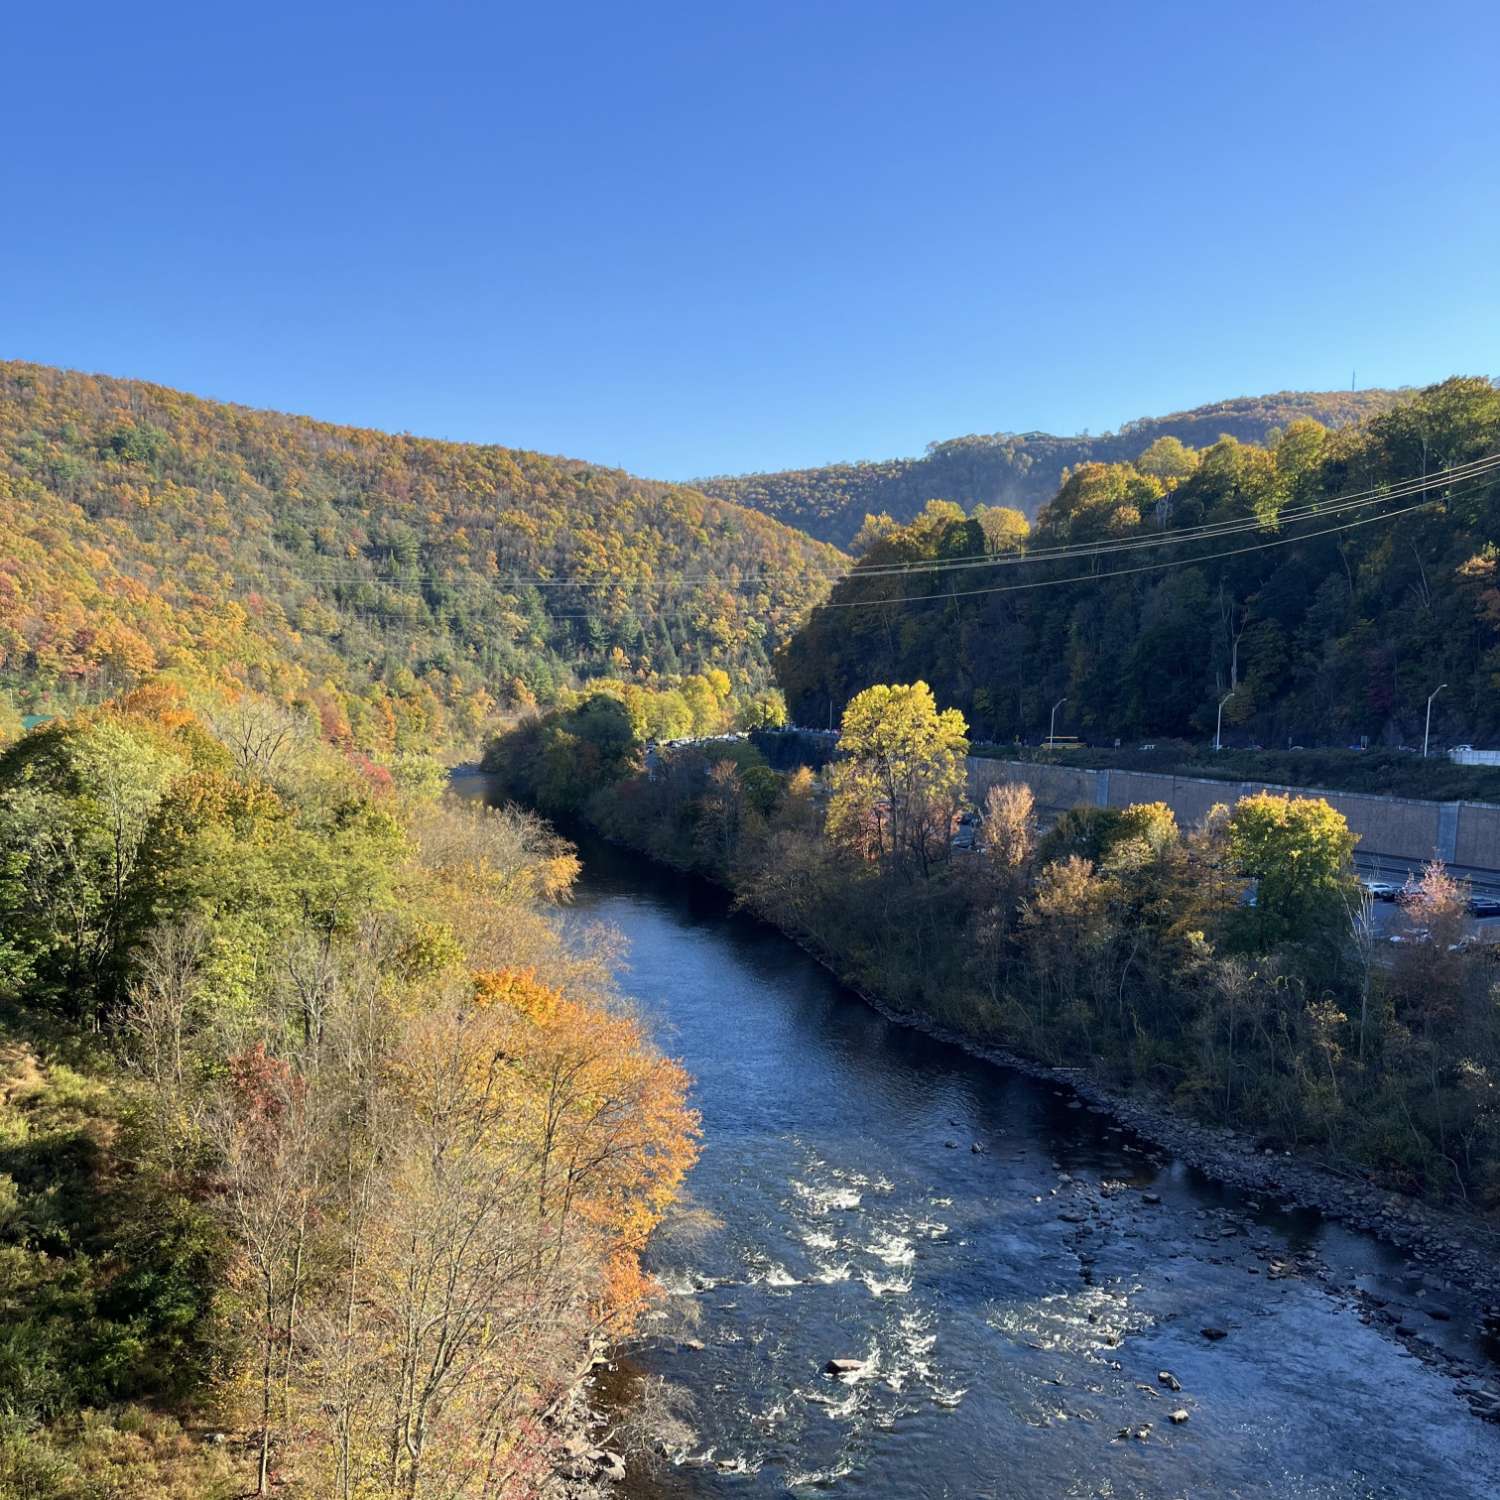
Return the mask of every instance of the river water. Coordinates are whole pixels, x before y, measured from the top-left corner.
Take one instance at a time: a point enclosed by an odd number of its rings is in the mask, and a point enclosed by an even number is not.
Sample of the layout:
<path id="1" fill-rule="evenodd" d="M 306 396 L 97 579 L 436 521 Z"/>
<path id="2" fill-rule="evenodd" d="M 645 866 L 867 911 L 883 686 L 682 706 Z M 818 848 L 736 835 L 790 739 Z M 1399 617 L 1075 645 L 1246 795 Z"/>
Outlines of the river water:
<path id="1" fill-rule="evenodd" d="M 1445 1375 L 1415 1357 L 1336 1286 L 1356 1278 L 1402 1319 L 1472 1359 L 1461 1322 L 1432 1317 L 1433 1295 L 1398 1252 L 1312 1215 L 1220 1187 L 1080 1105 L 1064 1088 L 993 1066 L 879 1017 L 780 934 L 732 912 L 719 892 L 660 873 L 618 850 L 585 841 L 583 877 L 570 923 L 607 922 L 630 940 L 627 986 L 662 1046 L 691 1070 L 703 1123 L 703 1155 L 688 1180 L 690 1214 L 655 1240 L 649 1262 L 672 1295 L 629 1365 L 691 1391 L 696 1440 L 659 1474 L 631 1479 L 631 1500 L 686 1496 L 1034 1497 L 1371 1496 L 1500 1496 L 1500 1430 L 1470 1416 Z M 823 1366 L 835 1357 L 868 1361 L 858 1378 L 833 1378 Z"/>

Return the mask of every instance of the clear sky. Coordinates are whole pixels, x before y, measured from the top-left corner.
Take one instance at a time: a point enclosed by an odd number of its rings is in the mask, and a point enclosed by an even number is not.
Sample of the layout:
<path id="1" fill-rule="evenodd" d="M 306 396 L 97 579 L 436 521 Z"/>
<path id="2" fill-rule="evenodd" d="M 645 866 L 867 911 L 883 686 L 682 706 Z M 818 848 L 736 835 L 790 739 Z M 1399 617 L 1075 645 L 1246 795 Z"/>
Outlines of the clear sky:
<path id="1" fill-rule="evenodd" d="M 0 164 L 0 354 L 168 383 L 206 395 L 379 427 L 544 449 L 670 478 L 918 452 L 927 441 L 999 429 L 1104 430 L 1132 417 L 1273 389 L 1410 383 L 1500 369 L 1500 11 L 1493 0 L 1337 3 L 880 3 L 434 3 L 52 4 L 9 6 L 3 32 L 6 145 Z"/>

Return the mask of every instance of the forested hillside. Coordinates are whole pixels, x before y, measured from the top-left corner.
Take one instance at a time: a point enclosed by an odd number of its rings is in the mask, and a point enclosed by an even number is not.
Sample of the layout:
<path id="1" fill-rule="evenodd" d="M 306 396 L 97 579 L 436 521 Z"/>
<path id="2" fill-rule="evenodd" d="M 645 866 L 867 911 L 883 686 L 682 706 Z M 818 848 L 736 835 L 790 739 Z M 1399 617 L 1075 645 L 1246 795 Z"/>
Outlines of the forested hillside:
<path id="1" fill-rule="evenodd" d="M 329 734 L 381 752 L 404 740 L 471 736 L 492 706 L 551 700 L 566 684 L 596 676 L 647 682 L 717 668 L 750 691 L 766 684 L 769 655 L 840 563 L 836 553 L 759 515 L 691 490 L 538 453 L 393 435 L 201 400 L 163 387 L 18 363 L 0 364 L 0 689 L 22 711 L 96 700 L 163 669 L 315 705 Z"/>
<path id="2" fill-rule="evenodd" d="M 89 712 L 41 725 L 0 751 L 0 1495 L 35 1500 L 225 1500 L 245 1493 L 467 1500 L 555 1495 L 552 1475 L 587 1461 L 568 1403 L 591 1352 L 626 1331 L 653 1296 L 637 1256 L 695 1152 L 683 1071 L 657 1054 L 614 992 L 610 944 L 567 939 L 550 917 L 579 869 L 571 848 L 532 816 L 448 800 L 437 763 L 399 762 L 394 776 L 266 699 L 192 701 L 178 686 L 157 682 Z"/>
<path id="3" fill-rule="evenodd" d="M 875 682 L 922 679 L 965 713 L 977 737 L 1003 741 L 1047 732 L 1051 705 L 1066 697 L 1057 729 L 1102 740 L 1148 736 L 1211 737 L 1220 699 L 1227 733 L 1269 745 L 1420 741 L 1427 695 L 1446 684 L 1433 705 L 1433 730 L 1438 739 L 1486 741 L 1500 737 L 1500 484 L 1493 469 L 1459 467 L 1500 452 L 1500 393 L 1487 379 L 1455 377 L 1353 427 L 1334 430 L 1299 419 L 1262 446 L 1227 437 L 1199 450 L 1162 437 L 1133 462 L 1082 464 L 1040 512 L 1028 537 L 1018 519 L 1006 534 L 948 504 L 932 504 L 913 523 L 887 531 L 781 654 L 777 672 L 797 721 L 822 726 L 857 692 Z"/>
<path id="4" fill-rule="evenodd" d="M 1039 432 L 972 435 L 930 445 L 925 457 L 833 465 L 805 470 L 704 480 L 703 490 L 774 517 L 840 547 L 849 547 L 859 534 L 867 515 L 887 515 L 899 523 L 912 521 L 930 498 L 948 499 L 969 509 L 978 504 L 1011 507 L 1030 515 L 1056 491 L 1066 470 L 1084 463 L 1131 461 L 1161 436 L 1202 448 L 1226 434 L 1242 441 L 1263 442 L 1274 430 L 1306 417 L 1329 427 L 1344 425 L 1389 408 L 1400 396 L 1388 390 L 1312 393 L 1289 392 L 1226 401 L 1159 418 L 1146 418 L 1126 424 L 1118 433 L 1065 437 Z"/>

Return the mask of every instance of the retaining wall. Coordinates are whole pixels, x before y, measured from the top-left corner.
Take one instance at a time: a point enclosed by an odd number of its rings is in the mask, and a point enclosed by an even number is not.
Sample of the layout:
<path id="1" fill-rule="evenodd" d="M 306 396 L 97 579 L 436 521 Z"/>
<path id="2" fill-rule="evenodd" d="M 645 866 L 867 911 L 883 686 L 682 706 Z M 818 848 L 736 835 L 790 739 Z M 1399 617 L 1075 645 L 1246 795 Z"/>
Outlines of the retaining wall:
<path id="1" fill-rule="evenodd" d="M 1200 821 L 1215 803 L 1229 804 L 1260 791 L 1323 798 L 1343 814 L 1358 839 L 1359 854 L 1413 864 L 1436 857 L 1460 867 L 1500 871 L 1500 806 L 1481 803 L 1432 801 L 1278 785 L 1257 781 L 1235 782 L 1123 770 L 1088 769 L 970 757 L 968 764 L 969 794 L 979 803 L 990 785 L 1006 780 L 1030 784 L 1040 809 L 1056 813 L 1081 804 L 1118 808 L 1157 800 L 1168 804 L 1185 827 Z"/>

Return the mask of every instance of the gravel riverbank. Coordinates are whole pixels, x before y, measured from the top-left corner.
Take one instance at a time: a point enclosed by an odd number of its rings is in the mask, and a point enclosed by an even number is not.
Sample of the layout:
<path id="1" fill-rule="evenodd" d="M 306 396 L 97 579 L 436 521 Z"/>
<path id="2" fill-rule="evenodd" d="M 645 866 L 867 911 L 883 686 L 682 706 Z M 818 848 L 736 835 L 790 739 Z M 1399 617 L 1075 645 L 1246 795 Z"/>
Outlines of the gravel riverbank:
<path id="1" fill-rule="evenodd" d="M 1359 1306 L 1362 1321 L 1382 1325 L 1415 1356 L 1444 1370 L 1477 1417 L 1500 1424 L 1500 1368 L 1456 1352 L 1443 1332 L 1475 1335 L 1500 1357 L 1500 1231 L 1477 1216 L 1438 1208 L 1371 1185 L 1351 1169 L 1340 1169 L 1305 1155 L 1259 1148 L 1252 1137 L 1228 1128 L 1189 1119 L 1166 1104 L 1109 1086 L 1082 1067 L 1048 1065 L 945 1027 L 920 1014 L 897 1009 L 851 985 L 834 961 L 788 931 L 786 935 L 882 1016 L 957 1047 L 971 1055 L 1068 1090 L 1081 1107 L 1105 1114 L 1140 1138 L 1224 1184 L 1263 1197 L 1284 1207 L 1312 1209 L 1330 1220 L 1383 1240 L 1407 1254 L 1409 1302 L 1395 1303 L 1368 1290 L 1309 1255 L 1300 1269 Z"/>

